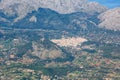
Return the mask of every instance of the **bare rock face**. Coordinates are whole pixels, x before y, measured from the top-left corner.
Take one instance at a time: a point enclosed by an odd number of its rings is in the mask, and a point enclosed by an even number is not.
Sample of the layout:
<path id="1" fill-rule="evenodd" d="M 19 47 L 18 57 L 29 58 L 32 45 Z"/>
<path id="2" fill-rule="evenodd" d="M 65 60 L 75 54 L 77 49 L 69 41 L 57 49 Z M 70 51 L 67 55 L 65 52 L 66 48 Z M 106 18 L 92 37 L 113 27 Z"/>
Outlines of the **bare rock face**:
<path id="1" fill-rule="evenodd" d="M 58 12 L 58 13 L 65 14 L 76 12 L 81 12 L 81 11 L 85 12 L 94 13 L 100 13 L 105 11 L 106 9 L 107 8 L 95 2 L 87 2 L 87 0 L 2 0 L 0 3 L 0 10 L 1 10 L 6 14 L 9 16 L 15 15 L 19 16 L 13 21 L 16 22 L 21 19 L 25 17 L 27 14 L 28 13 L 33 12 L 31 11 L 36 10 L 41 7 L 42 8 L 49 8 Z"/>
<path id="2" fill-rule="evenodd" d="M 120 32 L 120 8 L 114 8 L 116 9 L 112 9 L 105 12 L 99 15 L 99 17 L 98 17 L 101 21 L 101 23 L 99 25 L 100 28 L 104 28 L 117 31 L 119 30 Z"/>
<path id="3" fill-rule="evenodd" d="M 108 9 L 104 6 L 103 6 L 100 4 L 96 2 L 89 2 L 85 8 L 85 11 L 91 14 L 98 13 L 100 13 L 106 11 Z"/>

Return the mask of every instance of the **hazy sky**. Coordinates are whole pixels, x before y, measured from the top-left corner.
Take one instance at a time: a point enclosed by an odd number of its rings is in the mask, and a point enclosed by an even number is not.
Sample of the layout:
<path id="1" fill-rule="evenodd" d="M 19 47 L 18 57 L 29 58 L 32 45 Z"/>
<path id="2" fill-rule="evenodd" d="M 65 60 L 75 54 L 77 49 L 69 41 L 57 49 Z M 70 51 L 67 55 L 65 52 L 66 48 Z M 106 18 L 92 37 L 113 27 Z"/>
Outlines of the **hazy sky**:
<path id="1" fill-rule="evenodd" d="M 120 0 L 87 0 L 90 1 L 96 1 L 110 8 L 120 7 Z"/>

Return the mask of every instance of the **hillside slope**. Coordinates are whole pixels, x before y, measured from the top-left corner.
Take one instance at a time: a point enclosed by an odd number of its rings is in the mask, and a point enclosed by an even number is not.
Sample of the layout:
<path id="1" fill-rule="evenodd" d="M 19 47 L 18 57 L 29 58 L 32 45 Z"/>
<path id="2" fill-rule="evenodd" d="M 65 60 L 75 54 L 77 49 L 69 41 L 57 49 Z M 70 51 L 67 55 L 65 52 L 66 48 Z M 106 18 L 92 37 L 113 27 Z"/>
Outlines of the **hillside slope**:
<path id="1" fill-rule="evenodd" d="M 101 19 L 101 24 L 100 22 L 99 27 L 108 29 L 117 31 L 118 29 L 120 32 L 120 8 L 113 8 L 115 9 L 111 9 L 105 12 L 100 15 L 99 16 L 100 21 Z"/>

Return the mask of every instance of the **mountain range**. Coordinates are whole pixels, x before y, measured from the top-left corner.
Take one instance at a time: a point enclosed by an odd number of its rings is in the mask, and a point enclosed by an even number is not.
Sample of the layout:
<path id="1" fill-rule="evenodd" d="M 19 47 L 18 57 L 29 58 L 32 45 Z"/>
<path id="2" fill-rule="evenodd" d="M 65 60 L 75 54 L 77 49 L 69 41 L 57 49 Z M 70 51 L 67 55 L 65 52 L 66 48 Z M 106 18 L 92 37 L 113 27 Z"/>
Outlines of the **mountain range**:
<path id="1" fill-rule="evenodd" d="M 15 20 L 15 22 L 24 17 L 28 14 L 26 13 L 29 13 L 34 10 L 38 10 L 40 8 L 49 8 L 53 10 L 59 12 L 57 13 L 65 14 L 70 13 L 77 12 L 81 11 L 91 13 L 89 14 L 98 13 L 105 11 L 107 8 L 103 6 L 96 2 L 88 2 L 85 0 L 36 0 L 38 1 L 34 0 L 30 0 L 32 1 L 26 0 L 16 0 L 18 1 L 12 0 L 2 0 L 0 3 L 0 10 L 1 10 L 6 14 L 10 16 L 16 15 L 18 16 Z"/>
<path id="2" fill-rule="evenodd" d="M 70 1 L 66 0 L 41 0 L 33 1 L 35 0 L 28 1 L 20 0 L 16 1 L 12 0 L 1 0 L 0 5 L 0 23 L 1 21 L 3 26 L 3 23 L 9 23 L 14 25 L 15 24 L 22 20 L 22 19 L 26 17 L 30 14 L 31 14 L 36 11 L 37 12 L 39 12 L 39 9 L 42 8 L 48 8 L 54 11 L 59 14 L 68 14 L 81 12 L 87 14 L 92 17 L 94 16 L 92 15 L 96 15 L 96 17 L 97 15 L 96 20 L 100 19 L 98 20 L 100 21 L 95 21 L 99 24 L 95 24 L 99 26 L 97 27 L 108 29 L 118 31 L 116 30 L 120 30 L 119 25 L 120 25 L 119 21 L 119 17 L 120 13 L 119 12 L 120 8 L 117 8 L 108 10 L 108 8 L 96 2 L 89 2 L 85 0 L 79 0 L 73 1 L 75 0 L 68 0 Z M 32 16 L 32 20 L 33 22 L 33 18 L 35 19 L 35 17 L 33 17 Z M 84 16 L 82 17 L 87 17 L 85 16 Z M 50 14 L 49 12 L 48 15 Z M 81 14 L 80 15 L 81 17 Z M 59 17 L 58 18 L 59 20 Z"/>

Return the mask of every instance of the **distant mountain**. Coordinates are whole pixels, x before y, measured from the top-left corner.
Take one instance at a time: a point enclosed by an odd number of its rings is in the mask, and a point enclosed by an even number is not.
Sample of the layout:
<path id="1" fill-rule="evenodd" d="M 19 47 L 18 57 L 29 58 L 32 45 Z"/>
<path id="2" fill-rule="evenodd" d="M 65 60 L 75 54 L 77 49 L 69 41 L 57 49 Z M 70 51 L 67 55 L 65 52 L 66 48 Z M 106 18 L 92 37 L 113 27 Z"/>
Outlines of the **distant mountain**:
<path id="1" fill-rule="evenodd" d="M 43 8 L 47 8 L 57 11 L 58 13 L 65 14 L 76 12 L 86 12 L 90 14 L 96 13 L 100 13 L 106 11 L 107 9 L 107 8 L 101 5 L 96 2 L 90 2 L 90 3 L 85 0 L 30 0 L 32 1 L 26 0 L 2 0 L 0 3 L 0 11 L 1 9 L 4 13 L 5 14 L 8 16 L 18 15 L 16 16 L 18 17 L 14 19 L 14 22 L 16 22 L 21 19 L 25 17 L 28 14 L 26 13 L 30 13 L 32 11 L 37 10 L 42 7 Z"/>
<path id="2" fill-rule="evenodd" d="M 10 21 L 5 23 L 5 24 L 1 22 L 1 25 L 11 28 L 27 29 L 40 29 L 55 30 L 60 30 L 58 31 L 66 30 L 70 31 L 73 30 L 71 31 L 75 30 L 79 30 L 80 28 L 83 29 L 92 29 L 96 27 L 97 27 L 97 22 L 99 22 L 96 17 L 97 17 L 98 14 L 97 13 L 93 16 L 92 16 L 88 14 L 83 12 L 79 12 L 68 14 L 60 14 L 52 10 L 43 8 L 39 8 L 38 11 L 34 11 L 30 13 L 25 17 L 17 22 L 13 23 L 15 22 Z M 10 19 L 12 18 L 8 19 L 6 20 L 12 20 Z"/>
<path id="3" fill-rule="evenodd" d="M 103 28 L 117 31 L 118 30 L 120 30 L 120 8 L 116 8 L 108 10 L 107 11 L 99 15 L 98 17 L 101 21 L 101 24 L 100 22 L 99 27 Z"/>

